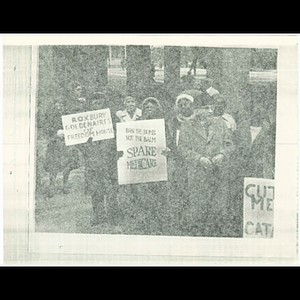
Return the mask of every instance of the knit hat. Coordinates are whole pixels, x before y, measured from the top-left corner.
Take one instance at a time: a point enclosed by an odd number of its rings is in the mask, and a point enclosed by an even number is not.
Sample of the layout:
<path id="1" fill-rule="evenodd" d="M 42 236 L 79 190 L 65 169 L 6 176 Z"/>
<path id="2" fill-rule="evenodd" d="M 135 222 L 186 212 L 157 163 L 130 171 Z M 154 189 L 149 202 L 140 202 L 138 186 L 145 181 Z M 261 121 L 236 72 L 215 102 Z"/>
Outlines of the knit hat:
<path id="1" fill-rule="evenodd" d="M 161 105 L 159 101 L 159 100 L 154 97 L 147 97 L 147 98 L 143 100 L 142 105 L 142 109 L 144 109 L 145 104 L 149 102 L 155 103 L 159 108 L 161 111 L 162 109 Z"/>
<path id="2" fill-rule="evenodd" d="M 194 102 L 194 98 L 192 96 L 185 93 L 182 94 L 178 95 L 180 96 L 177 96 L 176 100 L 176 104 L 175 102 L 176 106 L 177 106 L 180 99 L 185 99 L 190 100 L 191 104 L 192 103 Z"/>
<path id="3" fill-rule="evenodd" d="M 203 93 L 201 91 L 194 89 L 190 89 L 192 90 L 185 90 L 180 93 L 181 94 L 177 96 L 175 104 L 177 105 L 180 99 L 187 99 L 191 101 L 193 104 L 195 101 L 195 105 L 198 102 L 201 97 Z"/>

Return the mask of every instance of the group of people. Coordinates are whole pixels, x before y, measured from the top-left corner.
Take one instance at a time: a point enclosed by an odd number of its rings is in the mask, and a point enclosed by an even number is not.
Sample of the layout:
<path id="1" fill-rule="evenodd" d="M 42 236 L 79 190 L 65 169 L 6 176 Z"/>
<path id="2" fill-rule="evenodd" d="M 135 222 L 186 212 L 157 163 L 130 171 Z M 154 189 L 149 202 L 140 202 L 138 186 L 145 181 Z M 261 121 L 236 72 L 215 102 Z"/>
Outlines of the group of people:
<path id="1" fill-rule="evenodd" d="M 117 151 L 116 138 L 98 141 L 89 139 L 87 143 L 73 146 L 65 146 L 61 119 L 62 115 L 106 108 L 110 106 L 104 93 L 94 93 L 90 100 L 81 97 L 82 86 L 78 85 L 73 87 L 69 101 L 63 105 L 59 101 L 49 115 L 49 123 L 47 127 L 49 139 L 45 167 L 50 174 L 49 197 L 53 197 L 56 192 L 55 179 L 59 171 L 63 171 L 63 193 L 69 193 L 68 180 L 70 172 L 79 167 L 79 155 L 82 156 L 85 173 L 86 193 L 91 196 L 93 211 L 91 225 L 95 226 L 104 221 L 117 225 L 125 218 L 135 220 L 143 234 L 157 234 L 230 237 L 242 236 L 243 208 L 243 181 L 245 177 L 274 178 L 275 142 L 274 125 L 269 122 L 262 107 L 252 109 L 249 117 L 236 123 L 233 117 L 226 112 L 226 102 L 223 96 L 210 85 L 202 85 L 201 89 L 184 89 L 174 100 L 174 111 L 164 112 L 160 100 L 154 97 L 146 97 L 139 108 L 135 97 L 125 96 L 123 108 L 112 115 L 112 122 L 116 133 L 116 122 L 130 122 L 142 120 L 165 119 L 166 148 L 163 152 L 167 159 L 168 181 L 132 184 L 125 187 L 118 185 L 117 168 L 117 161 L 122 154 Z M 129 194 L 129 207 L 126 211 L 120 207 L 120 195 L 126 190 Z"/>

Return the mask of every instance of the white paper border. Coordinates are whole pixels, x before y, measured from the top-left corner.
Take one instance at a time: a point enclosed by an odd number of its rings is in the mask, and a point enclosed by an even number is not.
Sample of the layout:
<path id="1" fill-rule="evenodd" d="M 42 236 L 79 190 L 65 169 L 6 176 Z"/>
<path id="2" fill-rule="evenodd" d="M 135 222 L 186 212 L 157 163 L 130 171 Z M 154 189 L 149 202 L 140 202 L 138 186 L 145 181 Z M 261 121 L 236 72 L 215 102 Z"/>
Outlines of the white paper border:
<path id="1" fill-rule="evenodd" d="M 73 254 L 85 256 L 85 263 L 89 264 L 89 259 L 86 255 L 98 254 L 105 255 L 112 255 L 122 262 L 121 256 L 128 262 L 127 254 L 131 257 L 136 257 L 138 262 L 146 263 L 151 260 L 158 261 L 153 256 L 162 256 L 167 264 L 174 261 L 173 257 L 179 257 L 176 263 L 192 262 L 211 262 L 211 258 L 225 262 L 244 261 L 263 261 L 270 262 L 270 258 L 280 261 L 295 262 L 297 257 L 295 245 L 297 241 L 296 228 L 297 196 L 297 156 L 298 152 L 297 143 L 297 70 L 297 36 L 192 36 L 188 35 L 180 36 L 155 36 L 125 35 L 118 38 L 113 36 L 3 36 L 3 44 L 17 45 L 62 44 L 143 44 L 178 45 L 188 45 L 234 47 L 278 48 L 278 71 L 277 118 L 276 165 L 276 175 L 275 202 L 276 207 L 274 219 L 275 225 L 274 239 L 264 239 L 220 238 L 170 237 L 144 236 L 63 234 L 41 233 L 30 233 L 30 244 L 22 245 L 23 260 L 27 263 L 32 263 L 36 257 L 36 253 L 48 255 L 45 264 L 56 264 Z M 21 242 L 29 242 L 24 236 L 29 230 L 21 227 L 11 234 L 15 236 L 22 235 Z M 12 257 L 20 257 L 20 248 L 18 249 L 10 249 L 14 254 L 7 259 L 8 263 L 14 263 L 19 262 Z M 23 208 L 27 200 L 25 191 L 21 201 L 17 204 Z M 29 206 L 31 214 L 34 207 L 31 200 Z M 18 214 L 24 214 L 27 210 L 21 209 Z M 93 255 L 92 264 L 98 263 Z M 23 155 L 26 163 L 26 153 L 17 153 Z M 25 180 L 18 177 L 19 184 Z M 28 145 L 32 154 L 32 144 Z M 72 261 L 66 259 L 65 263 L 71 263 Z M 103 256 L 98 256 L 102 263 Z M 26 192 L 26 184 L 22 185 Z M 9 200 L 5 196 L 4 203 Z M 9 246 L 9 237 L 6 242 Z M 32 184 L 30 190 L 32 194 Z"/>

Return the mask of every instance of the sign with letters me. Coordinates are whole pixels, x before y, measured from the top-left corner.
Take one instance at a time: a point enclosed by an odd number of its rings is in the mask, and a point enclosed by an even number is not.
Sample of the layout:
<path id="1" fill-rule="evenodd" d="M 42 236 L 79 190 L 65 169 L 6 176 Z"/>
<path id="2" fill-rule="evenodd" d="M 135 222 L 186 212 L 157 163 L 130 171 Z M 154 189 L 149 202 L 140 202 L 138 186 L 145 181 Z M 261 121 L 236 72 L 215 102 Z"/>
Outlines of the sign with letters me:
<path id="1" fill-rule="evenodd" d="M 165 124 L 163 119 L 156 119 L 154 120 L 145 120 L 129 122 L 117 123 L 117 147 L 118 151 L 123 151 L 123 156 L 118 159 L 118 179 L 120 185 L 126 184 L 151 182 L 167 180 L 167 165 L 166 158 L 161 152 L 166 149 L 165 130 Z"/>
<path id="2" fill-rule="evenodd" d="M 92 137 L 94 141 L 107 139 L 114 138 L 114 133 L 111 116 L 110 109 L 106 107 L 106 109 L 85 112 L 74 114 L 66 115 L 62 116 L 62 121 L 64 130 L 65 142 L 66 146 L 78 144 L 86 143 L 89 138 Z"/>
<path id="3" fill-rule="evenodd" d="M 274 233 L 274 203 L 275 189 L 274 180 L 270 179 L 252 178 L 244 178 L 244 221 L 243 236 L 246 238 L 272 238 Z"/>

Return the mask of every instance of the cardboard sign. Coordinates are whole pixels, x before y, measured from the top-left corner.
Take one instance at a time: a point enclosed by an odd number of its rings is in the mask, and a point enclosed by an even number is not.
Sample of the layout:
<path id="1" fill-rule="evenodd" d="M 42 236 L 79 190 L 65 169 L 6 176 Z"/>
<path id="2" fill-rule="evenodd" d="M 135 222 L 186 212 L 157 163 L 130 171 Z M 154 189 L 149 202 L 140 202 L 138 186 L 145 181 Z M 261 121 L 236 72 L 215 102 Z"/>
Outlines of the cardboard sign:
<path id="1" fill-rule="evenodd" d="M 64 130 L 65 142 L 66 146 L 84 143 L 91 137 L 93 138 L 93 141 L 109 139 L 114 137 L 114 132 L 112 124 L 111 114 L 109 108 L 104 109 L 67 115 L 62 116 L 62 121 Z"/>
<path id="2" fill-rule="evenodd" d="M 123 156 L 118 159 L 118 176 L 119 184 L 144 183 L 148 182 L 163 181 L 167 181 L 167 164 L 166 157 L 160 153 L 166 149 L 165 130 L 165 124 L 163 119 L 158 119 L 154 120 L 149 120 L 117 123 L 117 147 L 118 151 L 123 151 Z"/>
<path id="3" fill-rule="evenodd" d="M 272 238 L 274 233 L 274 203 L 275 189 L 274 180 L 270 179 L 252 178 L 245 178 L 244 181 L 244 230 L 243 236 L 247 238 Z"/>

